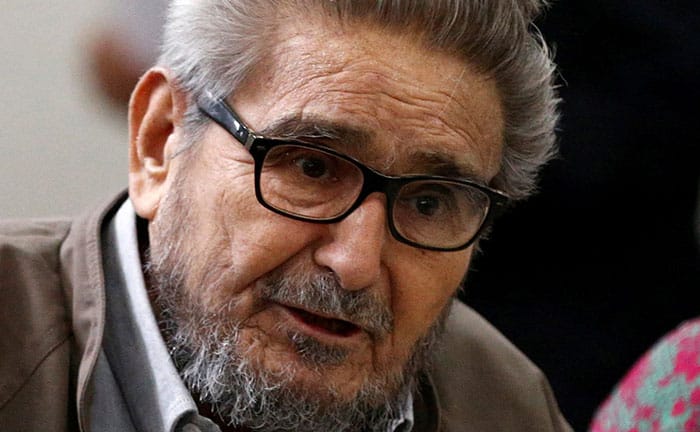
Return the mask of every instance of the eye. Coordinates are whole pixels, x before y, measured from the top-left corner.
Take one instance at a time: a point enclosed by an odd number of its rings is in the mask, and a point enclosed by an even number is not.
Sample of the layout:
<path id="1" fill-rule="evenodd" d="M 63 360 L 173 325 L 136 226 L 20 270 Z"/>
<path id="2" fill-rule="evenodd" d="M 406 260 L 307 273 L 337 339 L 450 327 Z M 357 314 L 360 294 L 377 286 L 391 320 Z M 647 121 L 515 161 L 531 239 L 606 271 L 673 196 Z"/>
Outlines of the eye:
<path id="1" fill-rule="evenodd" d="M 328 169 L 326 161 L 324 158 L 316 157 L 313 155 L 307 154 L 294 158 L 293 163 L 295 165 L 302 171 L 304 175 L 313 178 L 320 178 L 328 174 Z"/>
<path id="2" fill-rule="evenodd" d="M 434 216 L 440 209 L 441 204 L 439 199 L 435 197 L 427 196 L 417 197 L 413 199 L 413 205 L 418 213 L 427 216 Z"/>
<path id="3" fill-rule="evenodd" d="M 403 188 L 400 193 L 397 201 L 403 210 L 406 217 L 415 218 L 425 220 L 430 219 L 434 220 L 439 219 L 449 218 L 459 211 L 457 193 L 452 186 L 436 182 L 424 181 L 419 181 L 408 185 Z"/>

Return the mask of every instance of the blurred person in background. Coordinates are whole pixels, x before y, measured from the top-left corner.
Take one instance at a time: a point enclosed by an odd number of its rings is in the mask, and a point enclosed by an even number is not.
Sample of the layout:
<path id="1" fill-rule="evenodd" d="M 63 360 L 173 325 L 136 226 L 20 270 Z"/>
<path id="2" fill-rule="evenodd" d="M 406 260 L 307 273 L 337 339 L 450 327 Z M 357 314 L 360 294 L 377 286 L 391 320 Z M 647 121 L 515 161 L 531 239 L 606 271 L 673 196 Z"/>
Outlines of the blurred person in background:
<path id="1" fill-rule="evenodd" d="M 590 428 L 590 432 L 638 432 L 649 431 L 672 432 L 700 432 L 700 319 L 697 318 L 686 322 L 664 336 L 638 360 L 598 410 Z"/>
<path id="2" fill-rule="evenodd" d="M 99 89 L 111 103 L 125 111 L 132 91 L 139 78 L 156 60 L 162 40 L 162 29 L 168 3 L 168 0 L 115 0 L 110 3 L 109 13 L 98 28 L 89 35 L 90 39 L 87 52 L 89 65 Z"/>

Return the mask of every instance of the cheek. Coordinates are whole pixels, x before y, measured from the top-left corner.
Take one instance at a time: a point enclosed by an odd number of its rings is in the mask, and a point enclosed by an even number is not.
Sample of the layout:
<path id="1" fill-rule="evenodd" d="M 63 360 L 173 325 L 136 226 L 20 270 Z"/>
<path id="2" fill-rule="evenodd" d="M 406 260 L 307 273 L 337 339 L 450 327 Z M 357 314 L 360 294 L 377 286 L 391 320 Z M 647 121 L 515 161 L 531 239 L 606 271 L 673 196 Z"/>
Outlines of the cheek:
<path id="1" fill-rule="evenodd" d="M 205 257 L 207 286 L 214 289 L 211 295 L 219 297 L 219 301 L 249 290 L 256 280 L 278 267 L 300 252 L 316 237 L 318 229 L 315 225 L 296 221 L 273 213 L 261 206 L 254 195 L 252 177 L 241 179 L 242 187 L 231 185 L 213 200 L 203 220 L 212 225 L 206 228 L 208 234 L 207 249 L 200 256 Z"/>

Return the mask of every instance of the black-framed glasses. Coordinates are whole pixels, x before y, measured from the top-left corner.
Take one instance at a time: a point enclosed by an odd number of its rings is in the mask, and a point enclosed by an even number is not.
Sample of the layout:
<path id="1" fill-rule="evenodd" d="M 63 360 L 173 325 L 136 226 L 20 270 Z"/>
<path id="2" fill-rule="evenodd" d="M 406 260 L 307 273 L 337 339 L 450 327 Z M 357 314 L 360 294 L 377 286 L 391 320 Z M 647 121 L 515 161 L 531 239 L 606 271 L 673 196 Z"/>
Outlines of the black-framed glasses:
<path id="1" fill-rule="evenodd" d="M 265 137 L 257 134 L 247 127 L 225 100 L 216 98 L 207 92 L 197 101 L 200 110 L 235 137 L 252 154 L 255 164 L 255 193 L 260 204 L 273 212 L 298 220 L 319 223 L 337 223 L 359 207 L 370 193 L 380 192 L 386 195 L 388 226 L 393 236 L 401 242 L 423 249 L 442 251 L 457 251 L 468 247 L 475 241 L 492 219 L 509 201 L 504 193 L 468 180 L 426 175 L 387 176 L 346 155 L 324 146 L 296 140 Z"/>

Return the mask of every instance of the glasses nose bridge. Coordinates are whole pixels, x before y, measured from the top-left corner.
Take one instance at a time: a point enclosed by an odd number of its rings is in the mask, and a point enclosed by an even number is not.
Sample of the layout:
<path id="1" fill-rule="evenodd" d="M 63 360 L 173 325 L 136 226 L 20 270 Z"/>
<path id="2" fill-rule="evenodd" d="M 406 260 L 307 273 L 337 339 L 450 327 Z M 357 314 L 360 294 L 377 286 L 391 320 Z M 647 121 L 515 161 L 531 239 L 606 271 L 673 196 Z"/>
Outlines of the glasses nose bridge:
<path id="1" fill-rule="evenodd" d="M 393 196 L 394 183 L 397 179 L 390 177 L 361 164 L 357 164 L 361 169 L 363 176 L 363 185 L 361 190 L 351 211 L 353 211 L 362 204 L 371 193 L 378 192 L 382 193 L 386 198 L 387 210 L 389 210 Z"/>

